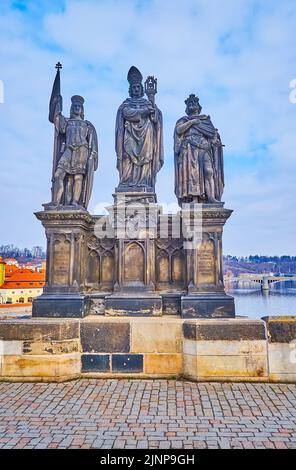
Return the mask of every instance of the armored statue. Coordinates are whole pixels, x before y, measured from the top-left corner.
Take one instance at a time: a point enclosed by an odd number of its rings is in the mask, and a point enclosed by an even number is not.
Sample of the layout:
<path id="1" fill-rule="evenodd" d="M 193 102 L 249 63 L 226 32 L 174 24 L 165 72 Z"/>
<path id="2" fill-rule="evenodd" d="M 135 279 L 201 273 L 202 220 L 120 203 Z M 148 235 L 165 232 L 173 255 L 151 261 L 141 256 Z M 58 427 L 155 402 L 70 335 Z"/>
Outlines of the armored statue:
<path id="1" fill-rule="evenodd" d="M 49 112 L 49 121 L 53 123 L 55 128 L 54 157 L 53 156 L 52 200 L 51 205 L 56 207 L 67 206 L 71 206 L 76 208 L 87 209 L 91 194 L 93 183 L 93 175 L 98 165 L 98 146 L 96 130 L 90 122 L 84 119 L 84 100 L 81 96 L 77 95 L 72 96 L 71 101 L 70 117 L 68 118 L 62 114 L 62 97 L 60 91 L 60 72 L 61 64 L 56 64 L 57 72 L 50 101 Z"/>
<path id="2" fill-rule="evenodd" d="M 174 134 L 175 176 L 175 193 L 178 199 L 179 204 L 194 202 L 209 204 L 221 202 L 224 185 L 223 156 L 223 147 L 218 131 L 213 125 L 209 116 L 201 113 L 202 108 L 197 97 L 193 93 L 185 100 L 186 108 L 186 115 L 177 121 Z"/>
<path id="3" fill-rule="evenodd" d="M 148 99 L 144 98 L 144 88 L 142 82 L 142 76 L 139 70 L 135 67 L 131 67 L 128 73 L 129 91 L 130 98 L 127 98 L 120 106 L 117 113 L 116 122 L 116 140 L 115 145 L 117 157 L 117 168 L 119 172 L 120 181 L 118 189 L 121 191 L 138 191 L 145 190 L 154 192 L 156 176 L 163 164 L 163 133 L 162 114 L 155 104 L 156 84 L 154 77 L 148 77 L 145 83 L 145 89 Z"/>

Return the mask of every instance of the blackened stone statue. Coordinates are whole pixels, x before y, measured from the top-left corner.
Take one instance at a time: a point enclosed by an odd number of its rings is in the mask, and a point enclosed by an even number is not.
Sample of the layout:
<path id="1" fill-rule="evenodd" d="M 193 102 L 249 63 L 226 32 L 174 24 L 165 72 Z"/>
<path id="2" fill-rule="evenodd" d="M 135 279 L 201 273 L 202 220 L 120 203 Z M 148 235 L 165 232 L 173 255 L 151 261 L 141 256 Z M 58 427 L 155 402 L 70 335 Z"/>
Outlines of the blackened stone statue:
<path id="1" fill-rule="evenodd" d="M 144 88 L 142 84 L 142 76 L 139 70 L 135 67 L 130 67 L 127 78 L 130 85 L 129 90 L 130 97 L 125 100 L 118 109 L 116 121 L 116 140 L 115 144 L 117 157 L 117 168 L 120 176 L 119 191 L 140 191 L 144 189 L 148 191 L 154 192 L 156 177 L 157 173 L 163 165 L 163 134 L 162 114 L 155 104 L 154 99 L 156 91 L 156 80 L 152 77 L 148 77 L 145 83 L 145 90 L 148 96 L 148 100 L 144 98 Z"/>
<path id="2" fill-rule="evenodd" d="M 175 193 L 178 199 L 179 204 L 191 202 L 196 202 L 209 204 L 221 202 L 224 185 L 223 158 L 223 147 L 218 131 L 213 125 L 208 115 L 200 114 L 202 109 L 198 98 L 193 93 L 185 100 L 186 108 L 186 115 L 177 121 L 174 134 L 175 174 Z"/>
<path id="3" fill-rule="evenodd" d="M 62 113 L 62 97 L 60 93 L 60 71 L 61 65 L 57 64 L 57 72 L 50 101 L 49 120 L 55 125 L 55 136 L 53 166 L 52 205 L 57 207 L 66 206 L 71 206 L 82 209 L 87 209 L 91 194 L 93 183 L 93 174 L 98 165 L 98 147 L 96 130 L 90 122 L 84 119 L 84 99 L 79 95 L 72 96 L 71 101 L 70 117 L 66 118 Z"/>

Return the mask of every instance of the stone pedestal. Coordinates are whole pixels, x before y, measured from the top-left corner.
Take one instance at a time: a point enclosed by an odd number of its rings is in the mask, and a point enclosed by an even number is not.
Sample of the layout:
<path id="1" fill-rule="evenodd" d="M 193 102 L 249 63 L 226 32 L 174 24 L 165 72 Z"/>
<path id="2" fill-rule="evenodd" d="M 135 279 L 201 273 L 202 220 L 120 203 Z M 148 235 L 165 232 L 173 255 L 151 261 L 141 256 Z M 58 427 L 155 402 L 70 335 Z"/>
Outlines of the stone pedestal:
<path id="1" fill-rule="evenodd" d="M 224 208 L 222 204 L 201 205 L 197 204 L 184 208 L 176 215 L 164 215 L 155 201 L 157 196 L 151 192 L 140 191 L 124 193 L 118 191 L 114 196 L 114 205 L 108 208 L 109 214 L 105 216 L 92 216 L 85 210 L 68 207 L 56 209 L 47 207 L 44 211 L 35 214 L 45 228 L 47 240 L 47 262 L 46 283 L 43 294 L 33 302 L 33 317 L 72 317 L 81 318 L 90 314 L 113 316 L 143 316 L 180 315 L 184 318 L 215 318 L 234 317 L 234 299 L 225 293 L 223 281 L 222 256 L 222 234 L 224 225 L 232 211 Z"/>
<path id="2" fill-rule="evenodd" d="M 187 379 L 198 381 L 236 381 L 253 382 L 268 381 L 269 375 L 266 328 L 262 320 L 243 318 L 236 319 L 184 320 L 183 325 L 183 376 Z"/>
<path id="3" fill-rule="evenodd" d="M 157 202 L 157 198 L 156 194 L 152 188 L 138 187 L 134 188 L 129 186 L 128 190 L 125 186 L 119 186 L 115 189 L 115 193 L 113 195 L 115 205 L 130 204 L 138 204 L 136 203 L 145 204 L 152 204 Z"/>
<path id="4" fill-rule="evenodd" d="M 46 282 L 42 295 L 33 301 L 33 308 L 32 313 L 33 317 L 74 317 L 81 318 L 89 313 L 90 301 L 89 297 L 85 293 L 84 286 L 85 282 L 86 256 L 85 248 L 86 240 L 92 218 L 86 210 L 65 208 L 64 210 L 46 210 L 35 214 L 37 218 L 41 221 L 45 229 L 47 241 Z"/>
<path id="5" fill-rule="evenodd" d="M 114 293 L 105 298 L 105 314 L 111 316 L 119 316 L 123 315 L 134 316 L 158 316 L 162 314 L 162 298 L 155 290 L 156 281 L 155 270 L 155 241 L 157 237 L 158 218 L 161 208 L 151 200 L 155 199 L 152 193 L 129 193 L 116 194 L 114 198 L 115 204 L 109 209 L 110 219 L 114 229 L 115 247 L 115 263 L 116 269 L 114 282 Z"/>
<path id="6" fill-rule="evenodd" d="M 223 208 L 223 203 L 207 205 L 197 204 L 181 211 L 182 224 L 184 240 L 183 248 L 185 253 L 187 274 L 187 286 L 188 294 L 181 297 L 181 315 L 183 318 L 224 317 L 235 317 L 234 298 L 225 294 L 223 279 L 222 252 L 222 239 L 223 227 L 233 211 Z"/>

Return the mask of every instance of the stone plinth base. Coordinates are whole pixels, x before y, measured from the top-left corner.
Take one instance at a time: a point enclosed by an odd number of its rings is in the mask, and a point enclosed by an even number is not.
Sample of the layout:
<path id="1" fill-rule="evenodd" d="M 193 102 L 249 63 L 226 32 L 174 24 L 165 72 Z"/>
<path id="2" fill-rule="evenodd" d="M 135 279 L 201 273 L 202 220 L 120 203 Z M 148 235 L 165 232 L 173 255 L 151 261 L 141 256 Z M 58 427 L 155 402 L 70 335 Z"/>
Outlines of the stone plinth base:
<path id="1" fill-rule="evenodd" d="M 294 346 L 296 338 L 296 318 L 269 319 L 265 321 L 245 318 L 227 319 L 203 319 L 185 320 L 176 316 L 164 316 L 160 318 L 89 316 L 83 319 L 29 319 L 1 320 L 0 325 L 0 381 L 59 381 L 82 377 L 169 378 L 182 378 L 198 381 L 245 381 L 296 382 L 295 365 L 295 350 Z"/>
<path id="2" fill-rule="evenodd" d="M 296 316 L 284 317 L 274 316 L 276 317 L 264 317 L 263 320 L 266 321 L 267 332 L 269 340 L 268 346 L 269 368 L 270 380 L 274 382 L 287 382 L 296 383 Z"/>
<path id="3" fill-rule="evenodd" d="M 173 293 L 161 293 L 162 301 L 162 311 L 163 315 L 176 315 L 180 316 L 181 314 L 181 298 L 182 294 L 180 292 L 179 294 Z"/>
<path id="4" fill-rule="evenodd" d="M 33 300 L 32 311 L 32 317 L 61 318 L 82 318 L 89 314 L 90 308 L 90 298 L 83 295 L 76 294 L 78 295 L 48 295 L 44 294 Z"/>
<path id="5" fill-rule="evenodd" d="M 203 320 L 199 320 L 185 321 L 183 325 L 183 356 L 184 360 L 183 375 L 187 378 L 198 381 L 269 381 L 268 369 L 267 338 L 265 325 L 262 320 L 253 320 L 247 319 Z"/>
<path id="6" fill-rule="evenodd" d="M 0 360 L 1 380 L 12 381 L 52 381 L 57 382 L 71 379 L 79 377 L 81 368 L 80 364 L 81 358 L 80 351 L 79 326 L 79 322 L 74 320 L 52 319 L 18 319 L 13 320 L 0 321 Z"/>
<path id="7" fill-rule="evenodd" d="M 105 316 L 140 316 L 144 317 L 151 316 L 162 316 L 162 299 L 160 295 L 152 293 L 151 294 L 142 292 L 138 294 L 131 293 L 129 294 L 115 294 L 105 298 Z"/>
<path id="8" fill-rule="evenodd" d="M 88 235 L 90 226 L 93 220 L 91 215 L 83 208 L 73 208 L 73 206 L 66 206 L 58 209 L 53 207 L 50 209 L 51 204 L 44 206 L 48 209 L 35 214 L 37 218 L 41 221 L 45 229 L 47 241 L 46 276 L 46 284 L 42 295 L 33 301 L 33 317 L 72 318 L 82 318 L 89 313 L 90 302 L 88 298 L 85 294 L 85 274 L 86 270 L 85 241 Z"/>
<path id="9" fill-rule="evenodd" d="M 184 318 L 235 318 L 235 308 L 234 301 L 233 297 L 224 294 L 220 295 L 206 295 L 197 294 L 199 295 L 190 294 L 181 298 L 181 316 Z"/>
<path id="10" fill-rule="evenodd" d="M 157 202 L 157 198 L 153 188 L 148 189 L 146 188 L 136 188 L 132 189 L 131 187 L 122 185 L 116 188 L 113 195 L 115 204 L 122 203 L 137 203 L 146 204 L 152 203 L 152 204 Z"/>

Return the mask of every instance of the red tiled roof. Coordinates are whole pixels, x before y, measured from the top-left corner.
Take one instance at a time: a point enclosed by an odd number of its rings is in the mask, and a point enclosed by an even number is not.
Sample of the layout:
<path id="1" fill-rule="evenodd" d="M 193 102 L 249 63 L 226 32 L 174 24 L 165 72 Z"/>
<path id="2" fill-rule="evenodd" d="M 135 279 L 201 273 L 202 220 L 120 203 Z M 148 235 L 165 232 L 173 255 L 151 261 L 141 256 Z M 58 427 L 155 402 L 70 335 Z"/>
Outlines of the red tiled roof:
<path id="1" fill-rule="evenodd" d="M 36 271 L 25 269 L 17 269 L 6 279 L 4 283 L 1 287 L 1 289 L 15 289 L 28 288 L 26 289 L 35 288 L 42 288 L 45 283 L 45 270 Z"/>
<path id="2" fill-rule="evenodd" d="M 6 263 L 5 268 L 5 279 L 9 277 L 16 271 L 19 269 L 17 266 L 13 265 L 7 265 Z"/>

